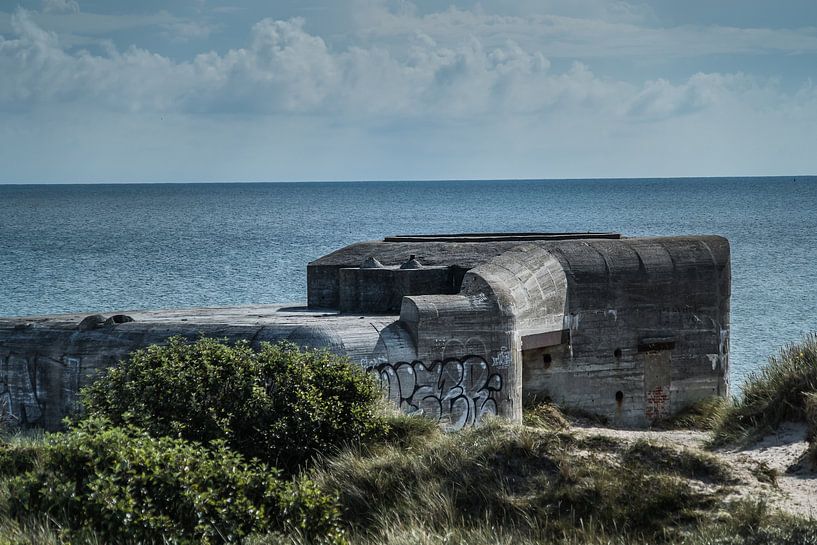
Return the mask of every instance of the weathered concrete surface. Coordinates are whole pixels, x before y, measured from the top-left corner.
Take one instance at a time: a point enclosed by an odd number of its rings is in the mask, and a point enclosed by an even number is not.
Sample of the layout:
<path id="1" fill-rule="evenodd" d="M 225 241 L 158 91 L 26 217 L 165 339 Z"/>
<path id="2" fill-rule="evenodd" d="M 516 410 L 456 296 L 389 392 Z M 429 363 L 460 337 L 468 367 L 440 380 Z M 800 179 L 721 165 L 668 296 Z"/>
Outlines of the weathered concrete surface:
<path id="1" fill-rule="evenodd" d="M 263 341 L 289 340 L 303 346 L 324 347 L 359 361 L 371 355 L 379 343 L 379 331 L 395 321 L 396 316 L 341 316 L 337 313 L 310 311 L 304 308 L 273 306 L 254 306 L 235 308 L 171 310 L 167 311 L 139 311 L 115 313 L 131 317 L 134 321 L 82 330 L 78 326 L 89 315 L 81 314 L 11 318 L 0 318 L 0 418 L 17 424 L 42 426 L 51 429 L 59 427 L 62 418 L 76 406 L 78 388 L 87 384 L 102 370 L 137 348 L 166 341 L 168 337 L 179 335 L 193 339 L 202 335 L 235 341 L 246 338 L 256 345 Z"/>
<path id="2" fill-rule="evenodd" d="M 730 257 L 728 241 L 718 236 L 623 238 L 615 234 L 525 234 L 406 236 L 352 245 L 308 264 L 308 289 L 310 306 L 339 308 L 344 312 L 277 306 L 120 313 L 116 316 L 65 315 L 0 320 L 0 417 L 16 422 L 54 427 L 76 403 L 76 390 L 134 348 L 165 341 L 171 335 L 248 339 L 253 343 L 288 339 L 303 346 L 322 347 L 352 358 L 377 376 L 388 399 L 407 412 L 420 411 L 438 420 L 447 430 L 475 424 L 489 413 L 520 421 L 523 402 L 547 398 L 565 406 L 604 416 L 620 426 L 645 426 L 707 396 L 728 395 Z"/>
<path id="3" fill-rule="evenodd" d="M 456 274 L 451 268 L 442 266 L 413 268 L 387 267 L 383 266 L 378 268 L 366 268 L 360 267 L 339 269 L 339 310 L 346 312 L 356 312 L 399 313 L 403 296 L 435 293 L 454 293 L 458 292 Z"/>
<path id="4" fill-rule="evenodd" d="M 451 282 L 448 288 L 453 294 L 458 291 L 466 271 L 522 243 L 536 240 L 543 241 L 556 241 L 573 239 L 577 237 L 618 239 L 621 235 L 613 233 L 579 233 L 563 234 L 541 233 L 515 233 L 487 234 L 446 235 L 408 235 L 386 238 L 382 241 L 370 241 L 353 244 L 326 255 L 307 265 L 308 306 L 314 308 L 338 308 L 340 301 L 340 270 L 344 268 L 358 268 L 368 257 L 374 257 L 385 267 L 399 267 L 413 254 L 425 266 L 444 266 L 451 270 Z"/>
<path id="5" fill-rule="evenodd" d="M 619 244 L 601 240 L 561 246 L 550 251 L 566 273 L 567 287 L 564 329 L 569 331 L 569 342 L 524 353 L 525 397 L 548 396 L 558 403 L 606 416 L 612 421 L 627 425 L 644 425 L 677 412 L 690 404 L 707 397 L 728 395 L 728 350 L 730 307 L 730 255 L 728 242 L 720 237 L 676 237 L 647 239 L 629 239 Z"/>
<path id="6" fill-rule="evenodd" d="M 478 237 L 447 235 L 423 242 L 422 237 L 400 237 L 349 246 L 310 264 L 310 300 L 323 304 L 336 297 L 343 300 L 350 289 L 342 276 L 353 270 L 351 263 L 373 257 L 387 268 L 414 254 L 421 262 L 463 273 L 459 281 L 422 294 L 403 293 L 400 320 L 393 328 L 410 337 L 418 361 L 396 361 L 392 356 L 378 364 L 384 368 L 424 370 L 429 363 L 449 361 L 475 364 L 474 388 L 463 390 L 465 399 L 457 398 L 456 422 L 467 424 L 478 421 L 483 413 L 496 413 L 518 421 L 522 402 L 548 398 L 562 405 L 600 415 L 619 425 L 642 426 L 672 414 L 702 398 L 728 395 L 728 352 L 731 269 L 728 240 L 715 236 L 640 238 L 628 239 L 609 234 L 553 237 L 530 235 L 483 235 L 483 242 L 458 242 Z M 421 407 L 425 390 L 412 385 L 394 399 L 407 409 Z M 373 282 L 367 285 L 355 284 L 355 297 L 368 288 L 381 295 L 387 282 Z"/>

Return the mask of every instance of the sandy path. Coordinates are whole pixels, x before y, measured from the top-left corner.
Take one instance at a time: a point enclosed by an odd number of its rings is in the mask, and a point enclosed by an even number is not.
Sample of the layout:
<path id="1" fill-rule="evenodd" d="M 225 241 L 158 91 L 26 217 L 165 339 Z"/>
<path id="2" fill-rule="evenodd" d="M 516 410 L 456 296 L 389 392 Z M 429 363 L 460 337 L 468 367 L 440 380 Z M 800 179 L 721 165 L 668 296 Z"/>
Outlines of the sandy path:
<path id="1" fill-rule="evenodd" d="M 817 519 L 817 471 L 808 464 L 800 463 L 800 459 L 808 447 L 806 425 L 786 424 L 773 434 L 744 449 L 717 449 L 709 452 L 720 458 L 733 473 L 737 481 L 727 498 L 742 498 L 765 501 L 773 508 L 797 515 Z M 659 431 L 653 430 L 622 430 L 594 427 L 574 427 L 577 433 L 590 436 L 600 435 L 628 442 L 642 439 L 690 449 L 703 449 L 710 434 L 705 432 L 682 430 Z M 776 481 L 768 477 L 776 474 Z"/>

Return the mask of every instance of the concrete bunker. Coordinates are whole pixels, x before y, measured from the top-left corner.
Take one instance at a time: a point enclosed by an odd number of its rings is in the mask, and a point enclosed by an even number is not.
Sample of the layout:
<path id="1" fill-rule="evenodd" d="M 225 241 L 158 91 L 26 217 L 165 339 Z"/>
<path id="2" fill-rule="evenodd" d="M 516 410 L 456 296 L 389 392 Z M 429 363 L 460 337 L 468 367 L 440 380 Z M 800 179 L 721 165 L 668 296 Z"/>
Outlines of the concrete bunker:
<path id="1" fill-rule="evenodd" d="M 432 264 L 438 281 L 420 285 L 416 291 L 399 288 L 400 314 L 394 326 L 402 331 L 404 360 L 396 363 L 386 341 L 374 356 L 381 368 L 423 362 L 423 371 L 456 358 L 480 358 L 501 387 L 489 392 L 498 414 L 519 420 L 523 403 L 547 399 L 565 407 L 603 416 L 617 425 L 646 426 L 704 398 L 728 394 L 728 348 L 730 280 L 729 242 L 720 237 L 623 238 L 616 234 L 523 234 L 458 235 L 389 237 L 375 247 L 366 247 L 383 263 L 394 263 L 392 244 L 422 243 L 424 247 L 404 248 Z M 334 297 L 330 268 L 339 256 L 331 253 L 329 259 L 310 263 L 310 304 L 324 304 Z M 392 399 L 406 410 L 423 410 L 415 392 L 404 389 Z M 341 268 L 337 289 L 341 301 L 349 288 L 344 279 L 347 269 Z M 463 420 L 479 420 L 481 408 L 477 402 Z M 385 390 L 393 390 L 391 375 L 380 371 Z M 481 254 L 482 262 L 469 265 L 470 252 Z M 445 256 L 456 269 L 446 275 Z M 359 249 L 355 245 L 339 251 L 348 255 Z M 357 283 L 357 294 L 367 288 Z"/>
<path id="2" fill-rule="evenodd" d="M 727 395 L 730 280 L 729 241 L 717 236 L 627 238 L 615 233 L 480 233 L 440 235 L 406 235 L 353 244 L 307 264 L 307 306 L 259 306 L 213 309 L 135 311 L 107 316 L 69 315 L 0 319 L 0 419 L 55 429 L 76 404 L 76 391 L 131 350 L 178 335 L 266 341 L 290 340 L 306 347 L 321 347 L 351 358 L 377 377 L 386 396 L 405 412 L 421 411 L 449 430 L 474 425 L 489 413 L 520 421 L 523 403 L 548 399 L 560 405 L 602 416 L 618 426 L 646 426 L 703 398 Z"/>

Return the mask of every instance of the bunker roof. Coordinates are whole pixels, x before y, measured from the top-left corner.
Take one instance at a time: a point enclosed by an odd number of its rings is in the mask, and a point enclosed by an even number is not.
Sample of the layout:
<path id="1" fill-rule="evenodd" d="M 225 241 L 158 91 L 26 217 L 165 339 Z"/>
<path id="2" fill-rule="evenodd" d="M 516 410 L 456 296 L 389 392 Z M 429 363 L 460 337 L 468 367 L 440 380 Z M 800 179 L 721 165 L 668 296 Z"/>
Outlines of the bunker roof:
<path id="1" fill-rule="evenodd" d="M 401 266 L 409 255 L 415 255 L 424 266 L 451 266 L 470 269 L 525 242 L 549 241 L 551 242 L 582 239 L 621 239 L 622 235 L 618 233 L 546 233 L 527 232 L 523 233 L 473 233 L 387 236 L 381 241 L 369 241 L 352 244 L 321 257 L 309 263 L 309 267 L 359 267 L 370 257 L 374 257 L 385 266 Z"/>

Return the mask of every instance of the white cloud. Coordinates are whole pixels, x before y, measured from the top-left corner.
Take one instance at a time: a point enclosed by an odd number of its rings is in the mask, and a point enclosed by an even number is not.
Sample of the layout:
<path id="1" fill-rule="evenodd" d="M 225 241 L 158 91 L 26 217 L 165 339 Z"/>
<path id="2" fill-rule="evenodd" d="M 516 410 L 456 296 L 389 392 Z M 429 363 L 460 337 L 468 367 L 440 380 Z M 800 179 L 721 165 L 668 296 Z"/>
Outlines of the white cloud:
<path id="1" fill-rule="evenodd" d="M 644 120 L 664 118 L 694 113 L 716 105 L 720 101 L 728 101 L 736 99 L 746 99 L 760 88 L 760 83 L 743 74 L 712 74 L 696 73 L 683 83 L 675 85 L 664 79 L 655 80 L 646 82 L 643 88 L 629 103 L 628 114 Z M 772 91 L 772 86 L 766 90 Z"/>
<path id="2" fill-rule="evenodd" d="M 817 90 L 809 81 L 791 92 L 775 81 L 743 73 L 700 73 L 678 78 L 604 78 L 594 68 L 593 56 L 644 49 L 646 55 L 678 47 L 660 32 L 632 23 L 649 15 L 625 16 L 614 22 L 564 15 L 500 15 L 499 1 L 476 8 L 421 14 L 411 2 L 387 9 L 378 1 L 366 13 L 359 12 L 353 39 L 341 44 L 313 31 L 303 19 L 261 20 L 251 28 L 243 45 L 178 60 L 143 47 L 118 48 L 109 43 L 104 53 L 79 50 L 64 44 L 64 35 L 45 29 L 37 15 L 19 9 L 11 18 L 12 34 L 0 38 L 0 156 L 6 178 L 34 163 L 31 153 L 53 158 L 38 169 L 55 179 L 68 170 L 84 180 L 116 176 L 127 170 L 131 179 L 202 179 L 284 179 L 497 177 L 762 174 L 785 161 L 795 171 L 807 171 L 817 153 L 810 136 L 817 119 Z M 771 47 L 811 47 L 809 31 L 756 31 L 747 38 L 738 31 L 726 34 L 732 51 L 757 46 L 758 36 L 766 36 Z M 711 31 L 682 27 L 683 45 L 701 52 L 715 48 Z M 214 29 L 175 27 L 193 39 Z M 167 29 L 180 22 L 167 14 L 154 24 Z M 572 51 L 585 51 L 567 63 L 553 60 Z M 583 9 L 591 14 L 595 3 L 588 0 Z M 773 145 L 775 157 L 762 151 Z M 594 33 L 604 42 L 593 44 Z M 64 19 L 83 19 L 82 13 Z"/>
<path id="3" fill-rule="evenodd" d="M 616 0 L 483 0 L 478 4 L 485 12 L 526 17 L 533 15 L 556 15 L 568 17 L 601 20 L 623 23 L 643 23 L 656 20 L 656 16 L 652 7 L 643 2 L 635 3 Z"/>
<path id="4" fill-rule="evenodd" d="M 303 19 L 284 21 L 266 19 L 253 26 L 247 47 L 197 55 L 192 61 L 179 62 L 144 49 L 131 47 L 121 52 L 111 46 L 105 55 L 64 50 L 57 35 L 44 30 L 22 9 L 12 18 L 16 39 L 0 39 L 0 67 L 7 77 L 0 81 L 0 104 L 7 109 L 30 107 L 51 102 L 84 103 L 119 111 L 289 113 L 331 115 L 380 122 L 403 118 L 463 119 L 476 116 L 517 115 L 545 115 L 556 110 L 608 113 L 646 120 L 689 114 L 708 108 L 719 101 L 740 100 L 763 86 L 744 75 L 696 74 L 680 84 L 661 79 L 638 84 L 597 77 L 586 64 L 576 63 L 566 71 L 556 72 L 542 52 L 530 50 L 513 41 L 487 47 L 474 35 L 455 47 L 439 43 L 427 34 L 417 33 L 399 55 L 379 46 L 354 46 L 336 52 L 321 38 L 305 31 Z M 799 94 L 789 100 L 804 100 Z"/>
<path id="5" fill-rule="evenodd" d="M 685 25 L 668 28 L 646 24 L 651 20 L 649 9 L 621 2 L 590 0 L 578 2 L 514 2 L 497 0 L 489 3 L 491 9 L 462 9 L 452 6 L 446 10 L 420 14 L 416 9 L 397 9 L 382 0 L 358 0 L 358 9 L 354 10 L 358 33 L 368 40 L 389 44 L 400 43 L 405 37 L 420 32 L 443 44 L 456 43 L 469 36 L 478 36 L 485 46 L 495 45 L 510 38 L 528 49 L 538 49 L 551 58 L 588 59 L 601 58 L 649 58 L 658 59 L 698 57 L 712 55 L 782 52 L 794 54 L 817 52 L 817 30 L 814 26 L 792 29 L 739 28 L 712 25 L 704 26 Z M 629 17 L 618 17 L 614 13 L 629 11 L 641 15 Z"/>
<path id="6" fill-rule="evenodd" d="M 86 51 L 68 53 L 61 47 L 57 35 L 37 26 L 27 12 L 19 10 L 12 19 L 12 25 L 17 35 L 16 39 L 0 39 L 0 71 L 9 76 L 0 80 L 0 104 L 12 109 L 26 108 L 54 101 L 93 104 L 136 111 L 169 107 L 184 85 L 180 78 L 184 76 L 184 65 L 177 65 L 168 59 L 145 50 L 131 48 L 121 53 L 112 48 L 107 56 L 94 55 Z"/>
<path id="7" fill-rule="evenodd" d="M 174 42 L 186 42 L 194 40 L 202 40 L 207 38 L 216 31 L 217 27 L 214 25 L 206 22 L 189 20 L 187 21 L 176 21 L 170 22 L 164 25 L 164 36 Z"/>
<path id="8" fill-rule="evenodd" d="M 163 111 L 326 112 L 366 117 L 436 115 L 444 117 L 470 116 L 500 112 L 535 112 L 558 106 L 586 104 L 603 107 L 610 97 L 627 91 L 626 84 L 600 81 L 582 64 L 560 74 L 551 73 L 549 61 L 540 53 L 527 51 L 513 42 L 486 50 L 476 37 L 455 48 L 442 46 L 420 34 L 401 59 L 384 49 L 355 47 L 339 52 L 332 51 L 323 40 L 304 31 L 303 20 L 282 21 L 264 20 L 253 26 L 248 46 L 219 54 L 212 52 L 198 55 L 191 62 L 177 62 L 146 50 L 132 47 L 124 51 L 111 50 L 108 55 L 95 55 L 85 51 L 70 53 L 62 48 L 56 35 L 37 26 L 27 12 L 19 11 L 12 20 L 17 39 L 0 41 L 0 65 L 8 76 L 0 82 L 0 103 L 12 108 L 56 101 L 84 102 L 127 111 Z"/>
<path id="9" fill-rule="evenodd" d="M 142 14 L 103 14 L 80 11 L 75 13 L 69 12 L 46 12 L 26 11 L 29 18 L 39 26 L 59 35 L 61 43 L 93 43 L 97 41 L 99 36 L 111 36 L 123 31 L 138 29 L 143 31 L 147 29 L 167 29 L 170 25 L 188 22 L 188 20 L 173 15 L 166 11 Z M 13 19 L 18 16 L 18 12 L 9 13 L 0 11 L 0 34 L 15 34 Z"/>
<path id="10" fill-rule="evenodd" d="M 45 13 L 73 13 L 75 14 L 80 12 L 80 6 L 76 0 L 43 0 L 42 11 Z"/>

